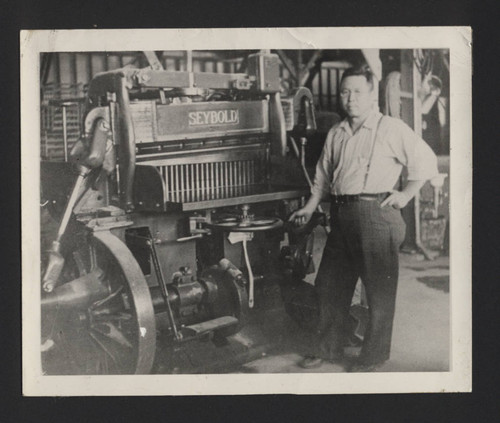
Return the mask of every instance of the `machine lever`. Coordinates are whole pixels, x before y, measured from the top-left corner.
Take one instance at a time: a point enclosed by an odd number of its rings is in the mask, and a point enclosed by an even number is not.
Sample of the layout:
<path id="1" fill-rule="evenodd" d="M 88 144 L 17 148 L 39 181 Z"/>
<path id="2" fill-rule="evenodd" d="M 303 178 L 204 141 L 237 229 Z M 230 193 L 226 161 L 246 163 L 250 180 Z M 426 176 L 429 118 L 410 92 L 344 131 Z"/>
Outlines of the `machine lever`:
<path id="1" fill-rule="evenodd" d="M 175 338 L 178 340 L 182 338 L 182 335 L 178 331 L 175 323 L 173 314 L 169 300 L 169 295 L 168 290 L 158 258 L 156 251 L 155 243 L 151 233 L 148 228 L 148 241 L 147 243 L 150 249 L 151 256 L 160 288 L 166 305 L 171 326 L 174 333 Z"/>
<path id="2" fill-rule="evenodd" d="M 253 308 L 254 304 L 254 280 L 255 280 L 252 269 L 249 257 L 247 246 L 247 242 L 253 239 L 253 233 L 245 232 L 230 232 L 228 239 L 231 244 L 242 242 L 242 247 L 248 274 L 249 287 L 248 292 L 248 302 L 249 308 Z"/>
<path id="3" fill-rule="evenodd" d="M 190 236 L 179 238 L 175 241 L 180 242 L 186 242 L 191 240 L 203 238 L 204 235 L 202 234 L 195 234 Z"/>
<path id="4" fill-rule="evenodd" d="M 305 164 L 305 147 L 307 140 L 304 136 L 301 139 L 301 150 L 299 151 L 298 147 L 294 138 L 290 137 L 292 148 L 297 157 L 300 161 L 302 170 L 305 178 L 309 186 L 312 188 L 313 184 L 307 171 Z M 324 226 L 325 232 L 328 235 L 330 232 L 330 228 L 328 222 L 327 218 Z M 319 213 L 325 214 L 325 213 L 321 205 L 318 205 L 317 209 Z"/>
<path id="5" fill-rule="evenodd" d="M 64 259 L 60 252 L 60 245 L 61 239 L 66 230 L 74 207 L 79 197 L 81 187 L 85 179 L 88 175 L 91 169 L 85 166 L 80 166 L 80 172 L 76 180 L 72 191 L 64 212 L 63 218 L 59 227 L 56 239 L 52 243 L 49 253 L 48 263 L 42 282 L 42 287 L 45 292 L 52 292 L 56 285 L 64 265 Z"/>

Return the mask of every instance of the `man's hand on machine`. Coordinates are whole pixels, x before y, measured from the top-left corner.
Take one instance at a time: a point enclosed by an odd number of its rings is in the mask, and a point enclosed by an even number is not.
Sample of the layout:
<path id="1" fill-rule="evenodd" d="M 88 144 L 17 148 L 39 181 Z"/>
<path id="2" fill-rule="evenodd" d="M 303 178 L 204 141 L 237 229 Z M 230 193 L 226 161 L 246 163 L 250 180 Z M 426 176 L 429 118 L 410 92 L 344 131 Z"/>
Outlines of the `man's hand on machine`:
<path id="1" fill-rule="evenodd" d="M 314 212 L 314 210 L 310 210 L 307 206 L 305 207 L 300 209 L 296 211 L 292 214 L 288 220 L 288 221 L 292 223 L 296 226 L 302 226 L 307 224 L 310 220 Z"/>

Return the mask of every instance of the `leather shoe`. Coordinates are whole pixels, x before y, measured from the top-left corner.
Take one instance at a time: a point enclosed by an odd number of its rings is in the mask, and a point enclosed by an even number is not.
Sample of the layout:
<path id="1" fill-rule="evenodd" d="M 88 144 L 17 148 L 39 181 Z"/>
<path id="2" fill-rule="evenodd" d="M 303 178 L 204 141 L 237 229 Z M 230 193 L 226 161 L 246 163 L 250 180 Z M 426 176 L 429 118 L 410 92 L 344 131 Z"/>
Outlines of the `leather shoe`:
<path id="1" fill-rule="evenodd" d="M 343 354 L 338 354 L 331 358 L 327 359 L 323 359 L 319 357 L 310 355 L 311 356 L 306 356 L 303 360 L 298 363 L 299 366 L 305 369 L 311 369 L 320 367 L 324 362 L 335 364 L 341 362 L 343 359 Z"/>
<path id="2" fill-rule="evenodd" d="M 307 356 L 297 364 L 302 368 L 307 369 L 319 368 L 323 363 L 323 359 L 313 356 Z"/>
<path id="3" fill-rule="evenodd" d="M 355 362 L 348 368 L 348 372 L 355 373 L 363 373 L 374 372 L 378 370 L 385 362 L 384 360 L 383 362 L 366 364 L 366 363 Z"/>

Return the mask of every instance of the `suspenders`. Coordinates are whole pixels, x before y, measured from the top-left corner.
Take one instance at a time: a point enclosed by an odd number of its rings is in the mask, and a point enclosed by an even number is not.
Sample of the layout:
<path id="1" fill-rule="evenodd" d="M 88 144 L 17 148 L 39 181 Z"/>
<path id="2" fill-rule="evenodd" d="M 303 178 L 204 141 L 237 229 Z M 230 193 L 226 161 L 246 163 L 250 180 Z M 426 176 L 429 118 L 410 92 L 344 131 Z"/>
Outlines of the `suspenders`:
<path id="1" fill-rule="evenodd" d="M 376 139 L 379 127 L 381 122 L 383 118 L 383 114 L 378 120 L 375 130 L 372 132 L 371 141 L 371 148 L 367 166 L 366 171 L 364 177 L 363 185 L 361 193 L 363 193 L 366 187 L 367 182 L 369 174 L 371 164 L 373 157 L 375 146 Z M 341 169 L 344 164 L 344 157 L 345 153 L 346 143 L 344 143 L 341 148 L 338 166 Z M 336 179 L 335 176 L 332 182 L 332 185 L 336 183 Z"/>

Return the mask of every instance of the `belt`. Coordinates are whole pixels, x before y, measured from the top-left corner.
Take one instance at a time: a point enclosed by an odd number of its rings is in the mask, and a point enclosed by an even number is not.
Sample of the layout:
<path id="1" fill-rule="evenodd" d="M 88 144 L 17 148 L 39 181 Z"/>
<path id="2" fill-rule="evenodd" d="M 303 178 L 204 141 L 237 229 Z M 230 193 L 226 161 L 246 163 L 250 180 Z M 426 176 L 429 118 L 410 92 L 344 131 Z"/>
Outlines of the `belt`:
<path id="1" fill-rule="evenodd" d="M 382 193 L 377 193 L 373 194 L 369 193 L 365 193 L 353 195 L 331 195 L 331 202 L 334 204 L 344 204 L 357 202 L 362 201 L 382 201 L 390 195 L 389 191 Z"/>

